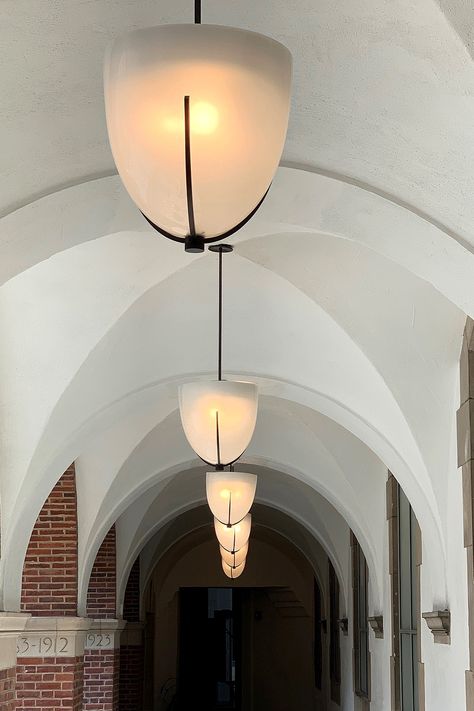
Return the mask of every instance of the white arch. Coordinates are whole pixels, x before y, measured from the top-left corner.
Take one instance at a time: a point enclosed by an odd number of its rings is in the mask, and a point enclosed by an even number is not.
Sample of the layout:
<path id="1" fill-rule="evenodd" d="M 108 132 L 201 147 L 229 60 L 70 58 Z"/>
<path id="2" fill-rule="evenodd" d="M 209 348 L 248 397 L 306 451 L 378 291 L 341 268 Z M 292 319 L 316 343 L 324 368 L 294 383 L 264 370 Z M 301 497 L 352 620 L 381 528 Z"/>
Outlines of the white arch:
<path id="1" fill-rule="evenodd" d="M 320 401 L 315 407 L 326 413 L 363 438 L 372 449 L 381 455 L 386 464 L 399 475 L 400 481 L 408 483 L 405 487 L 408 494 L 413 493 L 412 499 L 421 521 L 426 513 L 426 520 L 432 521 L 429 525 L 432 539 L 439 541 L 438 553 L 442 555 L 443 546 L 439 520 L 436 510 L 436 502 L 433 496 L 429 479 L 408 427 L 404 424 L 399 408 L 390 400 L 390 396 L 380 378 L 363 358 L 358 350 L 346 340 L 343 347 L 345 337 L 309 300 L 292 286 L 285 295 L 289 315 L 285 322 L 291 322 L 291 313 L 298 313 L 303 322 L 314 322 L 317 318 L 321 327 L 316 336 L 321 336 L 328 327 L 332 334 L 326 336 L 336 359 L 340 360 L 340 366 L 335 370 L 331 362 L 333 387 L 337 388 L 339 394 L 329 391 L 327 382 L 323 383 L 325 392 L 316 392 L 322 386 L 316 386 L 316 390 L 308 386 L 317 374 L 318 383 L 328 379 L 328 360 L 323 360 L 319 366 L 314 358 L 309 359 L 305 377 L 301 367 L 299 374 L 302 382 L 306 382 L 306 387 L 298 386 L 304 401 Z M 93 399 L 96 395 L 92 381 L 87 382 L 90 374 L 94 372 L 94 378 L 102 371 L 105 375 L 109 369 L 110 356 L 107 349 L 115 350 L 117 334 L 108 340 L 91 355 L 86 366 L 81 369 L 80 376 L 66 392 L 66 397 L 57 409 L 49 424 L 50 431 L 55 433 L 55 437 L 51 441 L 55 448 L 58 439 L 63 443 L 70 444 L 69 457 L 65 458 L 68 447 L 64 447 L 57 453 L 53 450 L 45 457 L 42 465 L 37 462 L 31 469 L 34 479 L 25 480 L 25 485 L 29 489 L 35 480 L 35 491 L 38 496 L 36 503 L 20 496 L 23 506 L 15 512 L 18 522 L 22 525 L 12 529 L 11 550 L 21 556 L 22 545 L 26 549 L 28 537 L 25 525 L 25 514 L 28 510 L 32 526 L 41 505 L 41 490 L 45 497 L 56 480 L 60 462 L 66 466 L 67 459 L 77 456 L 86 442 L 85 431 L 97 424 L 97 417 L 110 418 L 114 419 L 113 412 L 125 406 L 125 399 L 133 395 L 133 391 L 139 391 L 138 396 L 146 394 L 143 383 L 144 373 L 139 362 L 138 367 L 142 381 L 141 388 L 121 381 L 119 366 L 113 380 L 114 389 L 109 392 L 116 398 L 119 394 L 116 388 L 117 382 L 130 390 L 123 393 L 122 398 L 112 407 L 104 400 L 94 403 Z M 280 329 L 278 335 L 270 336 L 269 342 L 278 343 L 287 340 L 284 331 L 285 325 L 270 322 L 265 337 L 261 342 L 261 353 L 262 363 L 267 358 L 268 338 L 274 328 Z M 348 356 L 360 378 L 365 371 L 367 380 L 356 385 L 349 377 L 345 383 L 341 376 L 346 368 Z M 265 275 L 268 282 L 268 304 L 280 304 L 281 300 L 272 293 L 272 287 L 279 289 L 281 283 L 266 271 Z M 317 355 L 317 339 L 312 346 L 309 342 L 293 344 L 295 355 L 303 350 Z M 271 385 L 268 393 L 280 393 L 282 389 L 281 380 L 260 378 L 263 383 L 266 379 Z M 254 295 L 251 290 L 251 284 L 255 283 L 254 266 L 247 273 L 253 276 L 247 282 L 249 302 L 255 303 Z M 120 329 L 128 322 L 134 329 L 136 322 L 136 316 L 131 309 L 125 316 L 124 323 L 120 323 Z M 287 348 L 285 353 L 286 367 L 299 360 L 301 365 L 301 357 L 291 357 L 291 349 Z M 86 420 L 81 422 L 81 401 L 91 407 L 90 414 Z M 150 312 L 153 302 L 148 295 L 138 304 Z M 134 361 L 135 357 L 124 351 L 120 358 L 123 364 Z M 395 430 L 399 437 L 398 451 L 390 441 L 390 436 Z M 162 327 L 158 330 L 166 336 L 166 328 L 170 329 L 170 324 L 166 325 L 166 317 L 170 312 L 162 316 Z M 232 351 L 233 357 L 246 358 L 240 343 L 240 352 L 236 355 L 236 347 Z M 380 415 L 386 418 L 385 435 L 380 429 Z M 145 347 L 146 360 L 150 363 L 154 352 Z M 258 364 L 255 352 L 251 356 L 253 369 Z M 178 277 L 174 277 L 178 280 L 176 287 L 182 294 L 182 283 Z M 14 594 L 10 586 L 5 600 L 12 601 L 10 595 Z M 100 393 L 103 399 L 109 397 L 105 387 Z M 60 429 L 66 425 L 67 429 L 58 434 L 56 427 L 60 422 Z M 352 411 L 362 406 L 366 408 L 365 413 Z M 77 430 L 84 427 L 82 443 Z M 128 346 L 133 345 L 133 339 L 128 334 Z M 13 583 L 13 578 L 10 572 L 5 578 Z M 77 416 L 76 424 L 70 417 L 74 412 Z M 377 413 L 379 422 L 374 422 L 374 409 Z M 303 334 L 303 338 L 312 339 L 311 335 Z M 321 372 L 313 373 L 314 368 L 321 368 Z M 371 403 L 369 390 L 375 396 Z M 9 565 L 8 560 L 4 564 L 5 572 Z M 260 349 L 257 337 L 256 352 Z M 380 408 L 382 401 L 385 408 L 384 412 Z M 71 408 L 64 404 L 70 401 Z M 440 598 L 445 593 L 438 591 Z M 291 386 L 284 384 L 283 390 Z M 416 477 L 410 472 L 417 471 Z M 309 310 L 305 317 L 304 309 Z M 291 294 L 292 302 L 287 299 Z M 13 561 L 14 554 L 8 559 Z M 287 395 L 290 400 L 294 395 Z M 243 278 L 241 269 L 239 277 Z M 196 361 L 193 366 L 198 369 Z M 168 291 L 171 283 L 167 283 Z M 149 369 L 147 364 L 143 370 Z M 327 359 L 327 349 L 324 357 Z M 338 339 L 341 345 L 337 346 Z M 255 369 L 252 374 L 255 378 Z M 394 427 L 395 422 L 399 423 Z"/>
<path id="2" fill-rule="evenodd" d="M 338 176 L 292 167 L 280 167 L 266 201 L 251 222 L 231 240 L 238 245 L 255 237 L 279 233 L 308 234 L 328 234 L 334 238 L 353 241 L 396 263 L 431 284 L 461 309 L 474 317 L 474 289 L 471 278 L 474 261 L 474 256 L 459 238 L 454 238 L 445 230 L 411 210 L 377 193 Z M 57 253 L 84 243 L 122 232 L 134 234 L 142 252 L 149 253 L 157 242 L 160 250 L 168 250 L 183 266 L 193 259 L 152 231 L 125 193 L 118 176 L 112 175 L 62 189 L 25 206 L 0 220 L 0 285 Z M 20 244 L 15 238 L 18 233 L 23 236 Z M 38 240 L 39 231 L 44 237 Z"/>

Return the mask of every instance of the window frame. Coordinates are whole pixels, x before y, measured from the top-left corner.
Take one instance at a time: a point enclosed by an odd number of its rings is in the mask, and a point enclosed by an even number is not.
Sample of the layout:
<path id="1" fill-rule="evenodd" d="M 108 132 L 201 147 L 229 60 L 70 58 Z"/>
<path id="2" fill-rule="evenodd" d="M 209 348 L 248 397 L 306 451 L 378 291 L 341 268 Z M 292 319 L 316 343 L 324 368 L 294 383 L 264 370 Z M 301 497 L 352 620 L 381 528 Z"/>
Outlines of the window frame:
<path id="1" fill-rule="evenodd" d="M 356 536 L 351 531 L 352 565 L 353 600 L 353 628 L 354 670 L 354 692 L 359 697 L 370 701 L 370 680 L 371 682 L 368 612 L 368 569 L 366 560 Z M 365 658 L 365 664 L 361 663 Z"/>
<path id="2" fill-rule="evenodd" d="M 387 517 L 389 524 L 390 568 L 392 621 L 391 692 L 391 711 L 424 711 L 424 666 L 421 660 L 421 567 L 422 561 L 421 530 L 407 497 L 393 475 L 389 473 L 387 485 Z M 410 639 L 409 668 L 406 663 L 407 639 Z M 408 534 L 408 547 L 403 539 L 404 534 Z M 410 612 L 407 626 L 407 608 Z"/>
<path id="3" fill-rule="evenodd" d="M 339 621 L 340 613 L 340 588 L 338 579 L 334 568 L 330 560 L 328 561 L 329 577 L 329 651 L 330 683 L 331 700 L 340 705 L 341 697 L 340 691 L 341 683 L 341 660 L 340 637 Z"/>

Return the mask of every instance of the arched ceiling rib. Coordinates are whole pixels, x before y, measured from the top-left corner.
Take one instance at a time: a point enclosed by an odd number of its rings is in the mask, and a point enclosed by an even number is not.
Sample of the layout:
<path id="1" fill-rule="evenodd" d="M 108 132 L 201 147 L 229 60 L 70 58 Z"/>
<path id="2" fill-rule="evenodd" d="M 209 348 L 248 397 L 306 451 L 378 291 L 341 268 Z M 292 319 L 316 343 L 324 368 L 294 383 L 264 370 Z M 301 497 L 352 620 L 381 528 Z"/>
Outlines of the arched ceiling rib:
<path id="1" fill-rule="evenodd" d="M 267 430 L 261 430 L 251 456 L 255 465 L 277 466 L 304 480 L 315 473 L 295 465 L 299 453 L 272 440 L 270 428 L 289 418 L 304 456 L 314 451 L 314 442 L 299 440 L 301 431 L 317 433 L 321 411 L 357 436 L 400 476 L 439 557 L 443 561 L 446 520 L 442 478 L 453 463 L 452 424 L 445 412 L 453 410 L 457 360 L 464 312 L 474 315 L 473 193 L 474 67 L 468 52 L 472 35 L 459 0 L 332 2 L 262 0 L 258 3 L 205 0 L 205 19 L 268 32 L 288 45 L 296 57 L 294 101 L 284 160 L 309 170 L 281 169 L 262 211 L 235 240 L 238 247 L 228 279 L 227 368 L 237 376 L 254 377 L 265 393 Z M 215 267 L 203 258 L 191 258 L 174 245 L 152 235 L 114 177 L 94 180 L 35 201 L 37 196 L 114 171 L 105 131 L 101 82 L 102 56 L 107 40 L 133 27 L 191 19 L 191 0 L 126 2 L 74 0 L 41 13 L 29 0 L 4 0 L 1 6 L 0 38 L 4 52 L 0 183 L 0 213 L 31 203 L 0 220 L 0 317 L 5 346 L 1 356 L 4 470 L 0 485 L 5 554 L 0 565 L 9 585 L 17 575 L 28 533 L 44 498 L 64 467 L 80 454 L 93 471 L 93 456 L 85 457 L 98 430 L 107 442 L 120 439 L 99 486 L 101 496 L 118 490 L 126 466 L 158 425 L 175 446 L 159 464 L 170 477 L 191 463 L 175 418 L 177 382 L 208 373 L 214 361 Z M 98 510 L 91 506 L 85 519 L 91 533 Z M 344 494 L 333 487 L 333 502 L 344 508 Z M 443 570 L 433 587 L 442 602 Z M 84 555 L 99 543 L 94 536 L 84 544 Z M 127 501 L 117 498 L 118 511 L 124 513 Z"/>
<path id="2" fill-rule="evenodd" d="M 44 498 L 64 467 L 87 447 L 88 441 L 101 416 L 103 429 L 114 427 L 122 402 L 129 418 L 133 398 L 149 409 L 153 396 L 164 417 L 176 408 L 176 386 L 181 378 L 207 374 L 215 359 L 215 261 L 208 257 L 191 260 L 183 270 L 174 245 L 157 241 L 156 264 L 143 264 L 130 234 L 121 239 L 103 238 L 58 255 L 6 284 L 2 290 L 2 317 L 10 335 L 2 356 L 5 411 L 9 413 L 4 432 L 9 441 L 5 469 L 11 466 L 10 475 L 2 480 L 3 521 L 16 548 L 27 545 L 27 520 L 34 521 Z M 363 439 L 401 478 L 420 518 L 427 517 L 442 550 L 443 499 L 436 500 L 439 472 L 445 473 L 442 460 L 431 466 L 432 447 L 424 444 L 445 437 L 442 418 L 436 418 L 436 408 L 449 389 L 457 358 L 456 337 L 462 333 L 463 317 L 428 285 L 348 240 L 334 243 L 322 234 L 304 246 L 309 258 L 302 262 L 298 281 L 291 247 L 287 261 L 279 251 L 289 235 L 279 235 L 263 266 L 248 260 L 262 261 L 266 238 L 241 244 L 245 258 L 233 254 L 226 271 L 226 366 L 232 373 L 255 377 L 266 394 L 292 400 L 299 387 L 309 407 L 322 410 Z M 407 373 L 419 380 L 420 390 L 431 404 L 430 417 L 426 422 L 400 388 Z M 406 303 L 398 295 L 403 288 L 420 308 L 412 338 L 406 331 Z M 135 271 L 128 286 L 121 277 L 131 267 L 127 255 L 136 253 L 140 271 Z M 348 282 L 357 282 L 356 310 L 346 307 Z M 325 263 L 337 276 L 340 285 L 324 284 Z M 432 311 L 437 313 L 437 328 L 445 334 L 441 342 L 429 326 Z M 264 456 L 271 459 L 274 442 L 269 438 Z M 25 345 L 24 338 L 38 343 L 33 354 Z M 365 269 L 381 273 L 359 280 Z M 394 347 L 398 339 L 406 344 L 402 353 Z M 154 286 L 158 266 L 164 279 Z M 380 350 L 383 339 L 394 346 Z M 173 452 L 166 467 L 173 467 Z M 30 408 L 20 406 L 27 397 Z M 425 383 L 423 372 L 432 374 Z M 34 374 L 41 368 L 41 380 Z"/>
<path id="3" fill-rule="evenodd" d="M 472 27 L 459 0 L 442 0 L 443 15 L 436 0 L 403 1 L 395 3 L 372 0 L 363 2 L 322 0 L 316 6 L 312 0 L 262 0 L 258 3 L 237 3 L 206 0 L 204 13 L 206 21 L 250 28 L 273 35 L 288 45 L 295 58 L 295 79 L 292 115 L 284 159 L 295 164 L 319 168 L 360 181 L 419 209 L 472 243 L 472 156 L 474 70 L 471 59 L 460 37 L 470 46 Z M 98 1 L 70 0 L 66 7 L 51 5 L 46 13 L 30 0 L 4 0 L 1 6 L 1 39 L 4 59 L 2 76 L 2 173 L 0 183 L 3 213 L 63 186 L 111 173 L 113 164 L 107 142 L 102 97 L 102 60 L 106 44 L 114 37 L 134 27 L 192 20 L 191 0 Z"/>
<path id="4" fill-rule="evenodd" d="M 255 504 L 253 508 L 252 544 L 253 540 L 279 540 L 280 545 L 290 542 L 306 559 L 311 565 L 323 591 L 325 590 L 326 567 L 325 567 L 327 551 L 314 537 L 310 531 L 293 518 L 279 510 L 260 504 Z M 213 532 L 209 522 L 209 510 L 205 505 L 191 509 L 160 529 L 149 541 L 140 554 L 140 574 L 144 591 L 156 566 L 165 562 L 168 552 L 179 547 L 179 552 L 186 549 L 192 531 L 192 543 L 212 538 Z M 350 533 L 345 526 L 344 535 L 340 537 L 342 545 L 338 546 L 337 557 L 332 550 L 329 556 L 338 576 L 346 606 L 348 602 L 347 596 L 349 589 L 347 577 L 349 571 L 348 548 L 343 541 Z M 123 583 L 119 588 L 119 601 L 123 598 Z M 166 562 L 162 576 L 166 575 Z"/>

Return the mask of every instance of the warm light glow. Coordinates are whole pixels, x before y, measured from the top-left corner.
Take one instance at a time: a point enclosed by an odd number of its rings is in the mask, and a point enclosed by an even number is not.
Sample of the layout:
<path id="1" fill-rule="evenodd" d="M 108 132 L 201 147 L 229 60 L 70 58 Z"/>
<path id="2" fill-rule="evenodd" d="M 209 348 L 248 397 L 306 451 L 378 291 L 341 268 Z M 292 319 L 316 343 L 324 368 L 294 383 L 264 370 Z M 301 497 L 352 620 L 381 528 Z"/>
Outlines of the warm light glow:
<path id="1" fill-rule="evenodd" d="M 198 101 L 191 106 L 190 113 L 190 125 L 191 133 L 197 135 L 212 135 L 217 129 L 219 122 L 219 115 L 217 109 L 210 103 L 203 101 Z M 173 133 L 179 132 L 182 138 L 184 127 L 184 117 L 181 105 L 180 110 L 174 115 L 163 118 L 163 126 L 168 132 Z M 156 117 L 151 121 L 155 128 L 150 127 L 155 134 L 158 141 L 159 139 L 159 127 L 158 120 Z M 145 115 L 143 118 L 143 126 L 147 131 L 146 126 L 148 119 Z"/>
<path id="2" fill-rule="evenodd" d="M 224 524 L 235 524 L 242 520 L 249 511 L 255 498 L 257 479 L 256 475 L 240 472 L 207 472 L 206 477 L 206 493 L 209 506 L 214 516 Z"/>
<path id="3" fill-rule="evenodd" d="M 247 514 L 244 519 L 234 526 L 227 526 L 219 521 L 218 519 L 214 518 L 215 533 L 220 544 L 225 550 L 232 553 L 242 549 L 247 543 L 249 539 L 251 530 L 251 514 Z"/>
<path id="4" fill-rule="evenodd" d="M 128 192 L 139 208 L 153 222 L 174 235 L 184 237 L 189 232 L 184 155 L 184 96 L 189 97 L 191 155 L 196 229 L 208 238 L 219 235 L 234 227 L 250 214 L 263 197 L 272 181 L 280 160 L 288 123 L 292 63 L 290 54 L 284 46 L 272 39 L 256 33 L 215 25 L 181 24 L 159 26 L 133 31 L 117 39 L 109 49 L 105 60 L 104 81 L 107 124 L 111 147 L 119 174 Z"/>
<path id="5" fill-rule="evenodd" d="M 247 555 L 249 547 L 249 541 L 239 550 L 232 553 L 220 546 L 220 551 L 222 560 L 228 565 L 235 568 L 245 562 Z"/>
<path id="6" fill-rule="evenodd" d="M 256 422 L 258 399 L 257 387 L 251 383 L 228 381 L 203 381 L 182 385 L 179 391 L 179 404 L 182 423 L 188 442 L 201 459 L 213 465 L 227 465 L 237 460 L 246 449 L 252 437 Z"/>
<path id="7" fill-rule="evenodd" d="M 230 566 L 222 559 L 222 568 L 226 576 L 231 579 L 235 579 L 239 577 L 243 572 L 245 568 L 245 561 L 238 566 L 234 568 Z"/>
<path id="8" fill-rule="evenodd" d="M 216 107 L 209 103 L 203 101 L 199 101 L 192 105 L 190 113 L 190 127 L 192 133 L 202 135 L 210 135 L 216 131 L 219 121 L 219 115 Z"/>

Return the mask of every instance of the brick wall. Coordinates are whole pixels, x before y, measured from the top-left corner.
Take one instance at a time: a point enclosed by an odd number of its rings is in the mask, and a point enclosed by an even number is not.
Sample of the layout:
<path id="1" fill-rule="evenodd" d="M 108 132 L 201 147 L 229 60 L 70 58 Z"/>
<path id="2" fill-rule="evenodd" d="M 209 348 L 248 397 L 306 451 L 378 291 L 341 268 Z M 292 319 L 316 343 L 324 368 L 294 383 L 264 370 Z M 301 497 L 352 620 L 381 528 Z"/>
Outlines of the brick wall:
<path id="1" fill-rule="evenodd" d="M 116 614 L 116 536 L 115 525 L 113 525 L 104 539 L 100 548 L 97 554 L 90 578 L 88 590 L 87 603 L 87 616 L 92 618 L 113 619 Z"/>
<path id="2" fill-rule="evenodd" d="M 89 650 L 86 654 L 84 660 L 84 711 L 114 711 L 118 710 L 119 690 L 119 669 L 120 649 L 112 650 Z"/>
<path id="3" fill-rule="evenodd" d="M 144 648 L 143 644 L 129 645 L 121 645 L 120 652 L 120 690 L 119 711 L 142 711 L 143 707 Z M 139 623 L 140 589 L 140 567 L 138 557 L 131 570 L 127 584 L 124 600 L 123 618 L 128 622 Z"/>
<path id="4" fill-rule="evenodd" d="M 22 611 L 29 612 L 36 616 L 73 616 L 77 614 L 77 514 L 75 476 L 75 468 L 72 464 L 58 482 L 46 500 L 35 524 L 25 558 L 23 573 L 21 605 Z"/>
<path id="5" fill-rule="evenodd" d="M 93 649 L 85 651 L 84 660 L 84 711 L 117 711 L 119 691 L 119 665 L 120 649 Z M 87 601 L 87 616 L 96 619 L 113 619 L 116 615 L 116 534 L 114 524 L 105 537 L 97 554 L 91 574 L 89 583 Z"/>
<path id="6" fill-rule="evenodd" d="M 75 658 L 38 658 L 18 659 L 16 672 L 17 680 L 17 697 L 16 708 L 28 711 L 82 711 L 83 673 L 83 657 Z"/>
<path id="7" fill-rule="evenodd" d="M 139 608 L 140 602 L 140 560 L 139 556 L 134 563 L 130 572 L 126 588 L 124 599 L 124 605 L 123 618 L 130 622 L 138 622 L 140 618 L 139 616 L 140 612 Z"/>
<path id="8" fill-rule="evenodd" d="M 16 670 L 14 667 L 9 669 L 0 670 L 0 711 L 14 711 L 16 707 L 15 696 Z"/>
<path id="9" fill-rule="evenodd" d="M 142 711 L 143 705 L 143 683 L 144 661 L 144 654 L 143 645 L 138 646 L 121 646 L 120 655 L 120 698 L 119 707 L 120 711 Z"/>

